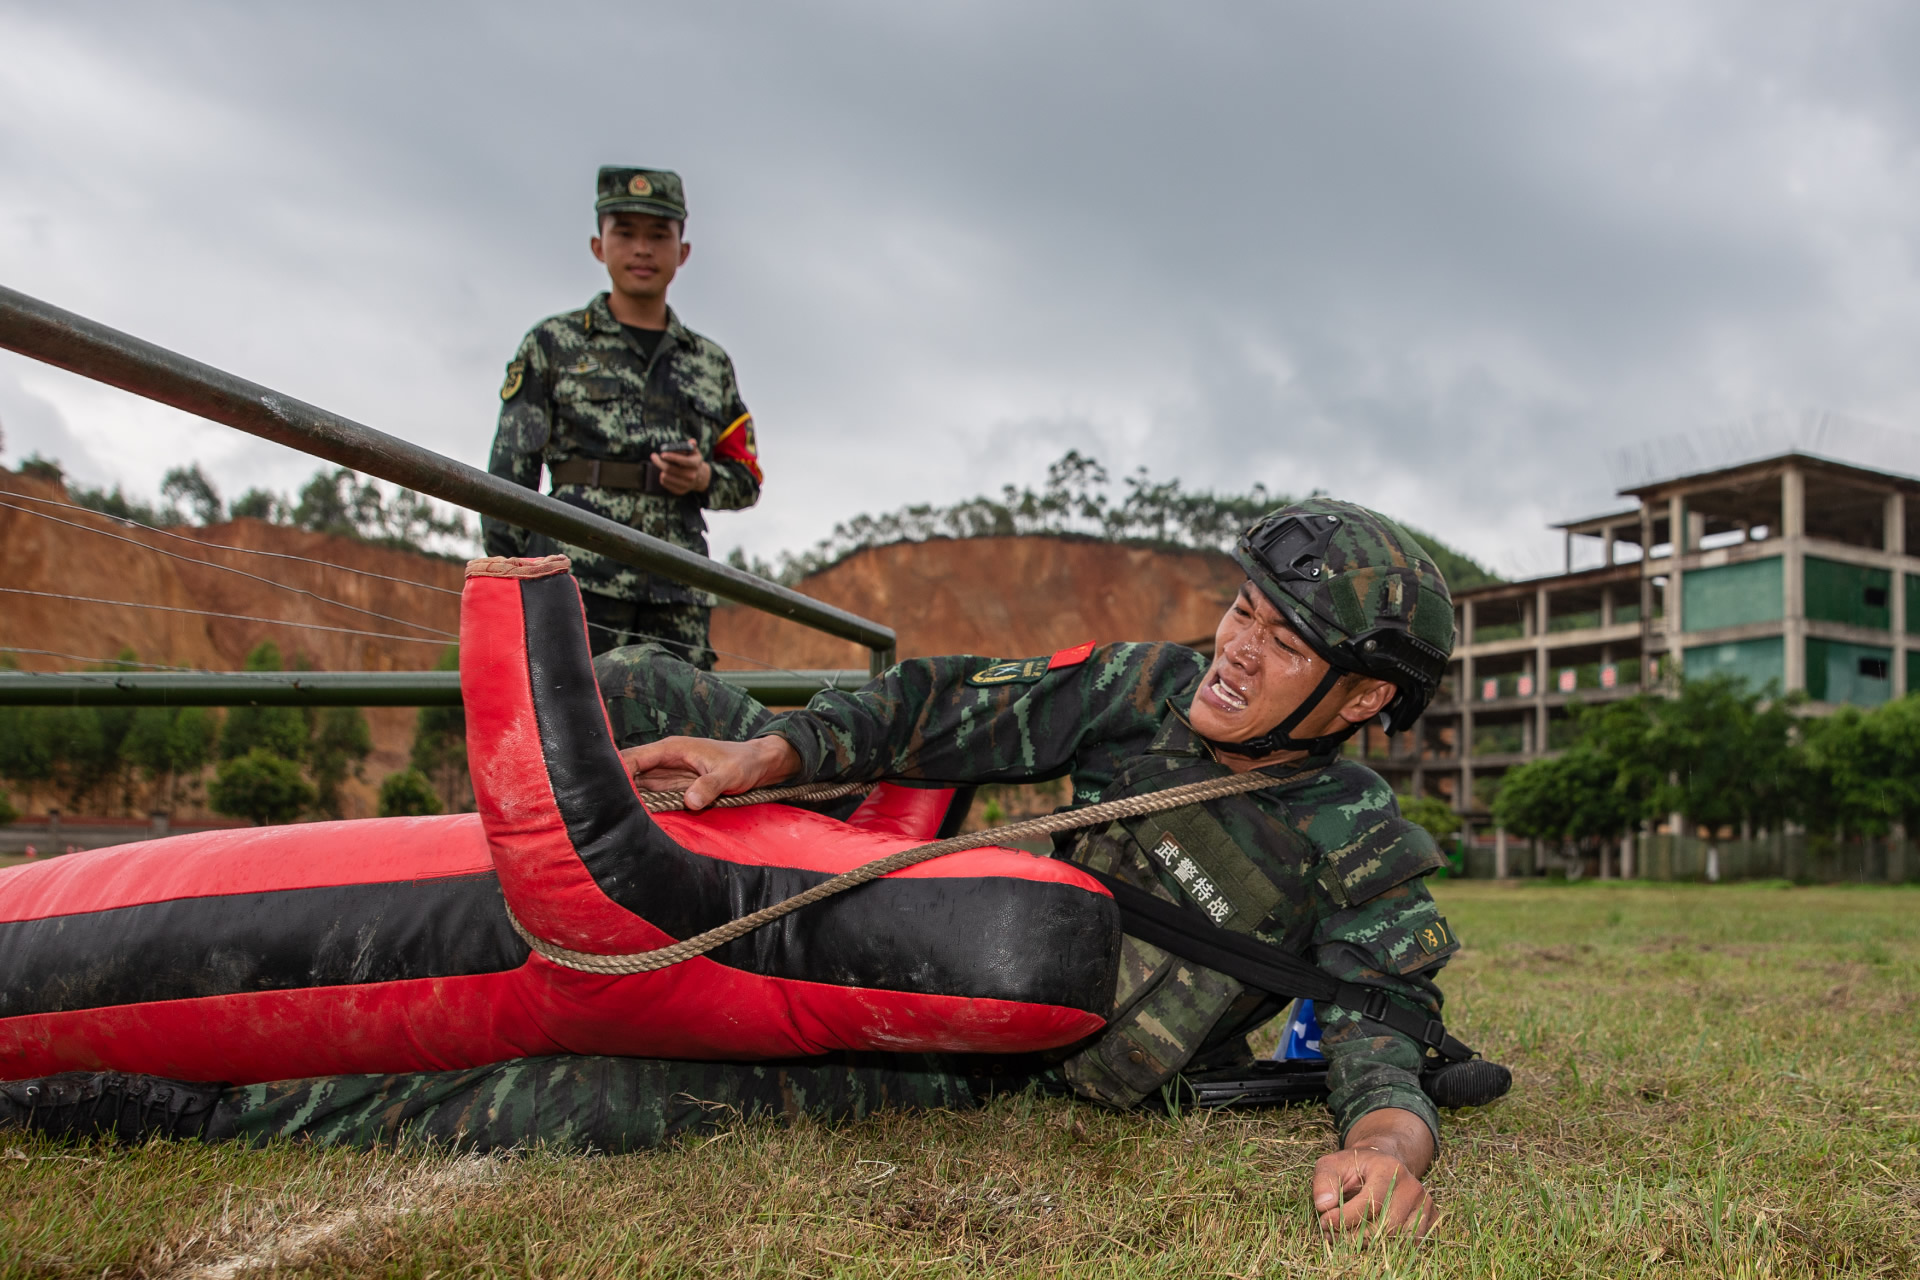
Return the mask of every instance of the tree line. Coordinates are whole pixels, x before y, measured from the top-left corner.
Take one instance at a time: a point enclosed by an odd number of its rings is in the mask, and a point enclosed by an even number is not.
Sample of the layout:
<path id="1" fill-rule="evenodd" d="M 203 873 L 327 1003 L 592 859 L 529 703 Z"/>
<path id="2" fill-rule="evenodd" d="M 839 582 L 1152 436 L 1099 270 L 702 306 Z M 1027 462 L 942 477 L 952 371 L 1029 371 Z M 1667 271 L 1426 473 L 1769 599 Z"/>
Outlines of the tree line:
<path id="1" fill-rule="evenodd" d="M 144 784 L 148 806 L 169 813 L 202 801 L 214 812 L 265 824 L 342 817 L 342 789 L 349 778 L 362 780 L 374 743 L 363 711 L 349 707 L 239 706 L 220 711 L 201 707 L 0 707 L 0 780 L 19 791 L 45 791 L 74 811 L 132 811 L 137 784 Z M 381 816 L 431 814 L 466 805 L 464 717 L 460 708 L 429 707 L 419 711 L 409 767 L 381 780 L 378 810 Z M 283 671 L 283 654 L 267 641 L 248 653 L 246 671 Z M 138 657 L 129 649 L 115 663 L 92 670 L 136 670 Z M 0 822 L 14 821 L 19 814 L 7 793 L 0 791 Z M 457 669 L 457 651 L 448 650 L 438 669 Z"/>
<path id="2" fill-rule="evenodd" d="M 739 547 L 728 555 L 730 565 L 790 586 L 862 549 L 906 541 L 1022 535 L 1069 535 L 1176 549 L 1226 551 L 1258 517 L 1292 500 L 1258 482 L 1239 494 L 1186 489 L 1178 479 L 1157 480 L 1143 467 L 1123 478 L 1117 492 L 1105 467 L 1095 458 L 1071 449 L 1048 467 L 1044 484 L 1038 489 L 1007 484 L 997 498 L 981 494 L 949 505 L 914 504 L 880 515 L 861 514 L 836 525 L 831 535 L 801 553 L 781 552 L 775 563 L 747 555 Z M 1471 558 L 1420 532 L 1412 530 L 1434 557 L 1450 586 L 1458 589 L 1501 580 Z"/>
<path id="3" fill-rule="evenodd" d="M 110 490 L 69 484 L 60 463 L 34 455 L 22 462 L 21 473 L 67 485 L 70 499 L 79 506 L 147 526 L 213 525 L 229 519 L 248 518 L 358 540 L 389 548 L 438 555 L 434 548 L 452 543 L 464 551 L 475 535 L 462 512 L 443 509 L 415 492 L 375 481 L 345 467 L 321 468 L 291 497 L 256 486 L 228 504 L 197 462 L 165 472 L 157 503 L 128 496 L 118 484 Z"/>
<path id="4" fill-rule="evenodd" d="M 1884 837 L 1898 825 L 1920 833 L 1920 696 L 1911 696 L 1870 709 L 1848 706 L 1819 719 L 1803 715 L 1804 694 L 1778 695 L 1774 687 L 1758 690 L 1731 676 L 1683 681 L 1671 698 L 1649 693 L 1619 701 L 1571 707 L 1575 739 L 1564 753 L 1514 768 L 1501 781 L 1491 803 L 1493 821 L 1518 836 L 1593 845 L 1617 840 L 1647 821 L 1681 814 L 1684 829 L 1776 830 L 1788 822 L 1836 839 L 1849 834 Z"/>

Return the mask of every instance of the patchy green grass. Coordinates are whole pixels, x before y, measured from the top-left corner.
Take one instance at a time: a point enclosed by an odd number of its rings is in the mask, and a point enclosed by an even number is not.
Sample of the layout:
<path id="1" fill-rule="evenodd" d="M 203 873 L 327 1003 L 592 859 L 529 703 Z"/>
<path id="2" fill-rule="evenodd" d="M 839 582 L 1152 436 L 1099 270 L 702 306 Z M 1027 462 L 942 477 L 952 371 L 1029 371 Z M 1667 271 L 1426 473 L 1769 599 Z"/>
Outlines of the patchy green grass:
<path id="1" fill-rule="evenodd" d="M 1435 889 L 1467 947 L 1449 969 L 1450 1023 L 1465 1039 L 1515 1067 L 1516 1092 L 1495 1107 L 1453 1117 L 1432 1184 L 1447 1218 L 1426 1245 L 1326 1243 L 1310 1231 L 1305 1175 L 1333 1137 L 1318 1109 L 1243 1115 L 1117 1116 L 1065 1101 L 1007 1100 L 975 1114 L 896 1115 L 842 1128 L 754 1123 L 647 1156 L 590 1159 L 536 1152 L 513 1160 L 161 1144 L 129 1152 L 0 1136 L 0 1273 L 9 1276 L 243 1275 L 936 1275 L 1689 1277 L 1920 1276 L 1920 891 L 1893 889 L 1604 885 L 1506 887 L 1453 881 Z"/>

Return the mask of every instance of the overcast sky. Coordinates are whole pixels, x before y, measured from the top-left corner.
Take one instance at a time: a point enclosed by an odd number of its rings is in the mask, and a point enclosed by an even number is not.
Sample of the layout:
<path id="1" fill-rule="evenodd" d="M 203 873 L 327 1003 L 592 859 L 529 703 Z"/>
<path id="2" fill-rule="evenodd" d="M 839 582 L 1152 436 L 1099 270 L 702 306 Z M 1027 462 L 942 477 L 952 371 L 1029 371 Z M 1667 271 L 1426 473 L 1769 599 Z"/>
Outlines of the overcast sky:
<path id="1" fill-rule="evenodd" d="M 875 4 L 99 4 L 0 0 L 0 282 L 483 466 L 505 360 L 539 317 L 579 306 L 605 282 L 588 251 L 594 169 L 606 162 L 677 168 L 687 181 L 694 255 L 671 296 L 681 318 L 731 351 L 758 427 L 769 482 L 758 510 L 713 517 L 714 551 L 799 549 L 849 515 L 1033 481 L 1068 446 L 1202 487 L 1321 488 L 1387 509 L 1511 573 L 1555 568 L 1560 548 L 1544 524 L 1613 507 L 1609 448 L 1775 410 L 1829 408 L 1897 428 L 1919 428 L 1920 10 L 1909 4 L 1617 3 Z M 0 457 L 58 456 L 78 478 L 152 494 L 165 467 L 196 458 L 230 495 L 255 484 L 292 489 L 313 461 L 0 352 Z"/>

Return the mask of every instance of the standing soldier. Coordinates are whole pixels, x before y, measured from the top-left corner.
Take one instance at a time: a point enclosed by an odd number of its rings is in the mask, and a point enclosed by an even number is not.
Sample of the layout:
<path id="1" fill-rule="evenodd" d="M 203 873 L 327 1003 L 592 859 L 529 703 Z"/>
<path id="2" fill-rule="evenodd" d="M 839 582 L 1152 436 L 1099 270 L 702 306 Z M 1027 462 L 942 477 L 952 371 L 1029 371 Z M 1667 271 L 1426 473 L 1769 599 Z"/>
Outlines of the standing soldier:
<path id="1" fill-rule="evenodd" d="M 744 509 L 757 502 L 762 481 L 751 417 L 740 396 L 731 360 L 717 343 L 684 327 L 665 298 L 691 247 L 683 238 L 686 213 L 681 177 L 668 171 L 603 166 L 598 175 L 593 256 L 606 266 L 611 287 L 580 310 L 550 317 L 529 331 L 507 368 L 489 471 L 535 490 L 544 464 L 556 498 L 703 555 L 707 553 L 703 509 Z M 655 639 L 697 666 L 710 669 L 715 657 L 707 642 L 713 596 L 599 555 L 485 517 L 482 534 L 488 555 L 568 554 L 582 590 L 593 652 Z"/>

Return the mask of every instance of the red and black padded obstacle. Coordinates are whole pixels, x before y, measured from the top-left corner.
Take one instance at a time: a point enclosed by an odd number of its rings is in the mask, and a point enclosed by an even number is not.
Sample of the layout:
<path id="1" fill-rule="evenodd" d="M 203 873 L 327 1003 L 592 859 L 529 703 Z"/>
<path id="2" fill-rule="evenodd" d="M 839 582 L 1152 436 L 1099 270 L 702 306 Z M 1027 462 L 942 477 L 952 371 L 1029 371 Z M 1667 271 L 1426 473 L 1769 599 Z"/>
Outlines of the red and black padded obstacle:
<path id="1" fill-rule="evenodd" d="M 1005 1053 L 1060 1047 L 1101 1028 L 1112 996 L 1119 941 L 1118 915 L 1105 891 L 1065 863 L 993 847 L 947 855 L 811 906 L 705 955 L 653 973 L 606 977 L 559 966 L 530 951 L 511 926 L 507 905 L 533 935 L 576 951 L 617 954 L 657 949 L 781 900 L 845 870 L 933 838 L 947 806 L 944 796 L 894 787 L 860 807 L 865 827 L 785 805 L 649 815 L 621 764 L 595 684 L 578 593 L 561 557 L 538 561 L 480 561 L 471 566 L 462 611 L 462 682 L 478 815 L 360 820 L 197 834 L 83 853 L 0 872 L 0 1079 L 98 1067 L 239 1083 L 321 1074 L 453 1068 L 556 1052 L 712 1059 L 786 1058 L 844 1049 Z"/>

